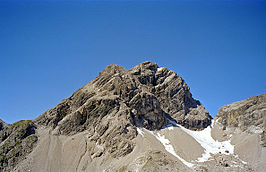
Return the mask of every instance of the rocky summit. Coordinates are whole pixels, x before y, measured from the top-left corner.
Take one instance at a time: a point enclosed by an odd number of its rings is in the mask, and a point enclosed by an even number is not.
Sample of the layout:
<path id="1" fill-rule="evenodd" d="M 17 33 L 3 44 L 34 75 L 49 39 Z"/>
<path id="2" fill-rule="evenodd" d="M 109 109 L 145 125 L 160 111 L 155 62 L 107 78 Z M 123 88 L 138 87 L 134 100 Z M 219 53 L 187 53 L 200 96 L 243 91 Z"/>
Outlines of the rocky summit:
<path id="1" fill-rule="evenodd" d="M 265 134 L 266 94 L 253 97 L 246 100 L 222 107 L 217 115 L 213 120 L 202 104 L 193 98 L 188 86 L 183 79 L 175 72 L 151 62 L 144 62 L 128 70 L 118 65 L 109 65 L 93 80 L 79 89 L 70 97 L 63 100 L 56 106 L 33 120 L 20 121 L 13 124 L 7 124 L 0 120 L 0 171 L 140 171 L 261 171 L 266 165 Z"/>
<path id="2" fill-rule="evenodd" d="M 116 65 L 108 65 L 98 77 L 74 93 L 71 97 L 64 100 L 56 107 L 48 111 L 36 120 L 38 124 L 49 126 L 56 129 L 60 134 L 70 135 L 85 130 L 90 130 L 93 134 L 96 126 L 105 126 L 99 128 L 101 135 L 107 130 L 116 116 L 121 126 L 120 127 L 123 131 L 134 126 L 141 127 L 151 130 L 157 130 L 169 123 L 168 119 L 174 120 L 186 127 L 194 130 L 206 128 L 211 122 L 211 117 L 204 107 L 199 101 L 193 99 L 188 86 L 181 77 L 174 72 L 166 68 L 158 68 L 157 64 L 150 62 L 145 62 L 127 71 L 122 66 Z M 109 119 L 111 115 L 113 118 Z"/>

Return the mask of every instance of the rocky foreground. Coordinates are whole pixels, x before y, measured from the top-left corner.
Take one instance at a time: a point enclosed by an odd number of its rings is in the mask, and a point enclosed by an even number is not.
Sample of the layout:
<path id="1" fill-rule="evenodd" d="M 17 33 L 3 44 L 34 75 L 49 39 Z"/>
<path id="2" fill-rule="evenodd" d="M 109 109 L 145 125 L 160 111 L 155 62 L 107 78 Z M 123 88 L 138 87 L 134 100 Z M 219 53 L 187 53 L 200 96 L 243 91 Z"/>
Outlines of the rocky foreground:
<path id="1" fill-rule="evenodd" d="M 218 114 L 213 120 L 202 104 L 193 98 L 186 83 L 178 74 L 164 67 L 159 68 L 157 64 L 150 62 L 144 62 L 129 70 L 117 65 L 109 65 L 93 80 L 78 90 L 70 97 L 32 121 L 20 121 L 13 124 L 7 124 L 0 120 L 0 171 L 141 171 L 263 171 L 266 166 L 266 138 L 265 134 L 266 122 L 266 94 L 259 95 L 245 100 L 221 107 Z"/>

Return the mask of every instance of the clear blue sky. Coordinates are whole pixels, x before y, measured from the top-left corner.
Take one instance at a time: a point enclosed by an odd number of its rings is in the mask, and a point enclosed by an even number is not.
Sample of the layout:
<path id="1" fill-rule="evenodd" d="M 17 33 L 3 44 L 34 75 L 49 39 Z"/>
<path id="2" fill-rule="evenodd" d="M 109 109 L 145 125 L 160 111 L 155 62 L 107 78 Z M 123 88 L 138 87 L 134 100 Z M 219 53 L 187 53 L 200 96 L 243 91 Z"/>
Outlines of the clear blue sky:
<path id="1" fill-rule="evenodd" d="M 82 1 L 76 2 L 35 2 L 25 1 L 9 2 L 0 0 L 0 118 L 9 123 L 24 119 L 32 119 L 58 104 L 61 100 L 70 96 L 76 90 L 94 78 L 109 64 L 119 64 L 129 69 L 140 63 L 148 60 L 170 69 L 182 76 L 190 87 L 194 98 L 199 99 L 210 113 L 215 116 L 219 108 L 224 105 L 266 92 L 266 3 L 262 1 L 170 1 L 144 2 L 136 1 L 124 2 L 120 1 L 104 2 L 86 2 Z"/>

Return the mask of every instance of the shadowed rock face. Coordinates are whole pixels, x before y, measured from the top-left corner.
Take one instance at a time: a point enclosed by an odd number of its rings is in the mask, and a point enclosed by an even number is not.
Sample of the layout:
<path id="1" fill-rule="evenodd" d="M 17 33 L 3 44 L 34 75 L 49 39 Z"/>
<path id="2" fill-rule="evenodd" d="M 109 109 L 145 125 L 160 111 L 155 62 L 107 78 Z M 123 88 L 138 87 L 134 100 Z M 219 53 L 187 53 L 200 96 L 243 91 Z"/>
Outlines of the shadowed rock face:
<path id="1" fill-rule="evenodd" d="M 30 121 L 19 121 L 11 125 L 7 124 L 0 120 L 0 171 L 5 170 L 9 171 L 16 166 L 19 162 L 25 158 L 25 156 L 29 154 L 37 143 L 38 138 L 35 134 L 35 125 Z"/>
<path id="2" fill-rule="evenodd" d="M 245 100 L 226 105 L 220 108 L 218 113 L 214 120 L 218 120 L 224 127 L 225 130 L 227 127 L 232 128 L 237 128 L 244 132 L 255 133 L 261 134 L 261 143 L 265 148 L 266 146 L 266 94 L 262 94 L 257 96 L 251 97 Z"/>

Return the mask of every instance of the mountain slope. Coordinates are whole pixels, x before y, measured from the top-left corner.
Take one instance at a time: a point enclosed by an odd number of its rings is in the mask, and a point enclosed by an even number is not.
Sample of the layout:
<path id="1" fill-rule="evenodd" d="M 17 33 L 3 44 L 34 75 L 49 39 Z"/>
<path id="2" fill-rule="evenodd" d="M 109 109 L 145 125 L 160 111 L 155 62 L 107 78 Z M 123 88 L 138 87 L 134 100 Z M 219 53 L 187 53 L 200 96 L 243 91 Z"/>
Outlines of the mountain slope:
<path id="1" fill-rule="evenodd" d="M 35 124 L 31 121 L 19 121 L 11 125 L 4 123 L 1 119 L 0 121 L 0 171 L 4 170 L 10 170 L 13 168 L 29 154 L 36 145 L 38 140 L 38 138 L 35 134 L 35 130 L 36 128 Z"/>
<path id="2" fill-rule="evenodd" d="M 169 123 L 168 119 L 176 120 L 179 123 L 190 129 L 202 129 L 210 124 L 211 118 L 200 102 L 193 99 L 188 87 L 182 78 L 171 70 L 164 68 L 158 68 L 157 64 L 150 62 L 145 62 L 127 71 L 123 67 L 116 65 L 109 65 L 92 81 L 74 93 L 71 97 L 64 100 L 56 107 L 46 112 L 35 120 L 37 124 L 52 127 L 54 134 L 71 135 L 87 130 L 90 134 L 90 141 L 102 146 L 105 152 L 98 150 L 93 153 L 98 154 L 107 153 L 115 157 L 124 156 L 132 151 L 134 147 L 134 143 L 132 141 L 137 135 L 136 127 L 142 127 L 151 130 L 157 130 Z"/>
<path id="3" fill-rule="evenodd" d="M 0 159 L 2 171 L 98 171 L 237 171 L 260 171 L 265 165 L 265 148 L 264 144 L 265 126 L 261 119 L 265 119 L 265 94 L 242 101 L 241 106 L 233 104 L 221 108 L 211 125 L 211 117 L 202 104 L 193 98 L 187 85 L 181 77 L 174 72 L 164 67 L 159 68 L 157 64 L 150 62 L 144 62 L 129 70 L 117 65 L 109 65 L 93 80 L 78 90 L 70 97 L 63 100 L 56 106 L 32 121 L 21 121 L 17 124 L 24 124 L 16 129 L 17 123 L 10 125 L 0 121 L 1 154 Z M 8 146 L 3 143 L 16 140 L 23 142 L 22 146 L 17 149 L 16 144 Z M 237 124 L 230 122 L 232 114 L 237 114 Z M 240 122 L 247 120 L 244 128 L 238 129 Z M 11 133 L 18 133 L 19 129 L 25 131 L 22 137 Z M 246 119 L 249 115 L 254 116 L 253 120 Z M 34 138 L 29 142 L 26 138 Z M 17 157 L 10 161 L 10 157 Z M 21 150 L 16 153 L 14 150 Z M 249 149 L 244 148 L 249 145 Z M 251 140 L 253 145 L 250 145 Z"/>
<path id="4" fill-rule="evenodd" d="M 266 94 L 262 94 L 250 98 L 221 107 L 218 113 L 214 119 L 216 125 L 214 126 L 213 131 L 213 137 L 219 140 L 227 140 L 231 135 L 231 141 L 235 146 L 235 153 L 242 159 L 247 162 L 251 164 L 252 168 L 256 171 L 264 171 L 266 164 L 266 135 Z"/>

